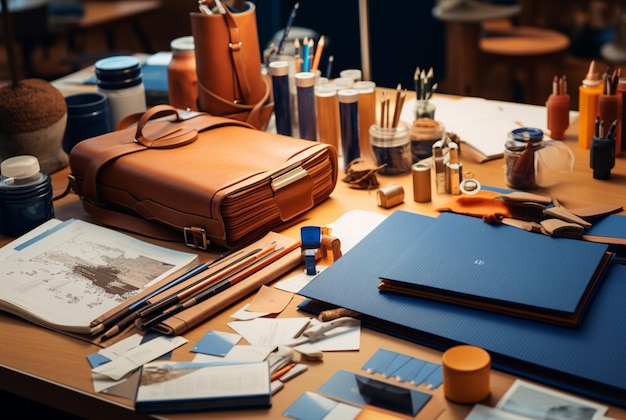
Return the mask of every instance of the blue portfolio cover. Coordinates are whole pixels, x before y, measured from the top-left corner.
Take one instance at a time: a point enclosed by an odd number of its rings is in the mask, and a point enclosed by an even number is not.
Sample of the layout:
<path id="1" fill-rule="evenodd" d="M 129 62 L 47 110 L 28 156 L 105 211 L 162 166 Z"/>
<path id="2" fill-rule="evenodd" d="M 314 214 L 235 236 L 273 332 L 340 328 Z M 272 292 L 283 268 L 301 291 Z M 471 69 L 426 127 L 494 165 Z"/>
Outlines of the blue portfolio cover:
<path id="1" fill-rule="evenodd" d="M 415 240 L 405 243 L 404 247 L 388 265 L 379 269 L 377 274 L 382 280 L 380 290 L 397 292 L 449 302 L 569 326 L 577 326 L 582 318 L 586 308 L 602 278 L 608 259 L 608 245 L 535 234 L 506 225 L 486 223 L 480 219 L 451 213 L 442 213 L 437 220 Z"/>
<path id="2" fill-rule="evenodd" d="M 313 307 L 318 302 L 333 306 L 349 308 L 363 314 L 364 325 L 440 350 L 462 343 L 477 345 L 490 352 L 494 368 L 626 408 L 626 303 L 626 266 L 612 264 L 595 297 L 580 328 L 563 327 L 477 309 L 394 293 L 383 293 L 378 290 L 378 272 L 392 261 L 409 242 L 418 240 L 420 235 L 437 219 L 397 210 L 356 245 L 304 287 L 299 293 L 311 299 L 306 306 Z"/>

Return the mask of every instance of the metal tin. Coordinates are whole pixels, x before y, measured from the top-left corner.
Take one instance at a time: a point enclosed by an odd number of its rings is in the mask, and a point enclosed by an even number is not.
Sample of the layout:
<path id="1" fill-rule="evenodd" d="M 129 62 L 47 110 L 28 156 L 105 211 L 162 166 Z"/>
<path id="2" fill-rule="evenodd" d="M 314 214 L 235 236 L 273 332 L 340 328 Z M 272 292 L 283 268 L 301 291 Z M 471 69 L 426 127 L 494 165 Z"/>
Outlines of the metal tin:
<path id="1" fill-rule="evenodd" d="M 402 186 L 394 183 L 384 187 L 380 188 L 377 192 L 377 200 L 378 206 L 385 208 L 390 208 L 402 203 L 404 200 L 404 190 Z"/>

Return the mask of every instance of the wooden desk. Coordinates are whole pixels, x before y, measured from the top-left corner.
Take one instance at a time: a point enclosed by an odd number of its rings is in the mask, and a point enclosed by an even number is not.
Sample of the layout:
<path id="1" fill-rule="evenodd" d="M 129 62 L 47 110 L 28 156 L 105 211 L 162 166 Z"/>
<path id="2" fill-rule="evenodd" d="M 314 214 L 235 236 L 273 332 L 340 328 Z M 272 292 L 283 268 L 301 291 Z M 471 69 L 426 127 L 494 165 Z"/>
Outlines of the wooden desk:
<path id="1" fill-rule="evenodd" d="M 12 316 L 0 314 L 0 390 L 12 392 L 83 417 L 96 418 L 133 417 L 132 401 L 117 397 L 94 393 L 86 356 L 97 351 L 97 347 L 30 324 Z M 357 352 L 341 352 L 325 353 L 323 363 L 311 364 L 309 370 L 286 384 L 284 388 L 273 397 L 273 408 L 238 411 L 225 411 L 208 415 L 223 419 L 257 419 L 278 418 L 305 390 L 314 391 L 340 368 L 361 373 L 361 367 L 380 347 L 437 363 L 441 363 L 441 352 L 364 328 L 361 337 L 361 350 Z M 398 177 L 378 176 L 382 185 L 397 183 L 403 185 L 406 194 L 404 203 L 388 210 L 376 206 L 376 195 L 373 191 L 353 190 L 340 180 L 330 199 L 283 228 L 284 233 L 298 238 L 301 225 L 328 225 L 349 210 L 359 209 L 387 214 L 398 209 L 429 215 L 436 215 L 434 208 L 447 200 L 450 196 L 433 194 L 433 203 L 417 204 L 412 199 L 411 177 L 407 175 Z M 575 171 L 549 190 L 537 190 L 536 192 L 555 195 L 566 206 L 578 207 L 597 201 L 623 205 L 626 200 L 626 158 L 619 157 L 608 181 L 593 180 L 589 164 L 589 152 L 578 148 L 575 136 L 575 126 L 566 141 L 576 156 Z M 189 343 L 174 351 L 174 360 L 190 360 L 194 357 L 189 348 L 209 330 L 231 331 L 225 324 L 231 320 L 230 314 L 252 298 L 248 297 L 186 334 Z M 482 184 L 505 188 L 502 159 L 480 164 L 472 163 L 467 157 L 463 160 L 464 170 L 471 170 Z M 71 195 L 55 202 L 56 217 L 63 219 L 71 217 L 88 218 L 76 196 Z M 494 406 L 514 380 L 514 376 L 494 370 L 491 376 L 491 394 L 485 404 Z M 435 402 L 442 403 L 446 410 L 441 419 L 461 419 L 471 410 L 471 406 L 446 402 L 440 387 L 433 392 Z M 306 316 L 297 311 L 296 307 L 303 299 L 297 296 L 279 317 Z M 66 184 L 67 169 L 53 175 L 53 182 L 56 192 L 62 191 Z M 606 415 L 615 418 L 626 419 L 626 410 L 612 407 Z M 207 418 L 207 413 L 170 415 L 171 418 Z M 200 253 L 201 260 L 211 258 L 212 253 Z M 187 250 L 182 244 L 171 245 L 176 249 Z M 8 238 L 0 238 L 0 245 L 7 243 Z"/>

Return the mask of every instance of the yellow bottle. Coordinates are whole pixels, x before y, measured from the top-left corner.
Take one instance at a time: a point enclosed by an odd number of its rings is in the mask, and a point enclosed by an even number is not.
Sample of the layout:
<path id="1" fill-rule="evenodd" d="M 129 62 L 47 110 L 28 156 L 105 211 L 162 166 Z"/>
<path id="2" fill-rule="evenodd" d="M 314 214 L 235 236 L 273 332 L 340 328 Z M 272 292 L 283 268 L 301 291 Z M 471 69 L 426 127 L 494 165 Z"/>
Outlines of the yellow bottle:
<path id="1" fill-rule="evenodd" d="M 595 61 L 592 61 L 586 76 L 579 88 L 579 136 L 578 143 L 580 148 L 585 149 L 590 149 L 591 141 L 595 131 L 595 122 L 598 115 L 598 107 L 599 97 L 603 92 L 604 88 L 599 74 L 596 69 Z"/>

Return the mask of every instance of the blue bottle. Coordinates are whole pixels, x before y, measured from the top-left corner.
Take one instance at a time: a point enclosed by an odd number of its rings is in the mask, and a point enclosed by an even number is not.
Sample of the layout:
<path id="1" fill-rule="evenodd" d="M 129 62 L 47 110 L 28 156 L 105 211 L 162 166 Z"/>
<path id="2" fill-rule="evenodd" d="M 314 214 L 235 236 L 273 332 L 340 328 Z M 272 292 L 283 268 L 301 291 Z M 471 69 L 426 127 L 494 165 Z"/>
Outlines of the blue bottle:
<path id="1" fill-rule="evenodd" d="M 0 167 L 0 234 L 9 237 L 19 237 L 48 220 L 54 217 L 53 203 L 53 191 L 50 178 L 47 174 L 40 172 L 39 162 L 35 156 L 23 155 L 9 158 L 1 162 Z"/>
<path id="2" fill-rule="evenodd" d="M 315 108 L 315 100 L 314 87 L 316 79 L 316 74 L 311 72 L 301 72 L 295 74 L 297 98 L 299 138 L 316 141 L 317 139 L 317 128 Z"/>
<path id="3" fill-rule="evenodd" d="M 292 136 L 290 97 L 289 86 L 289 63 L 286 61 L 276 61 L 269 64 L 269 72 L 271 76 L 274 99 L 274 110 L 276 125 L 277 134 Z"/>
<path id="4" fill-rule="evenodd" d="M 345 168 L 355 159 L 360 157 L 359 131 L 358 114 L 358 90 L 354 89 L 340 89 L 338 93 L 340 112 L 341 138 L 343 159 Z"/>

